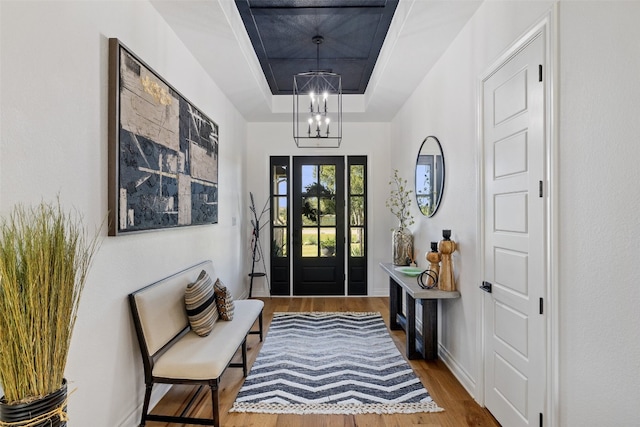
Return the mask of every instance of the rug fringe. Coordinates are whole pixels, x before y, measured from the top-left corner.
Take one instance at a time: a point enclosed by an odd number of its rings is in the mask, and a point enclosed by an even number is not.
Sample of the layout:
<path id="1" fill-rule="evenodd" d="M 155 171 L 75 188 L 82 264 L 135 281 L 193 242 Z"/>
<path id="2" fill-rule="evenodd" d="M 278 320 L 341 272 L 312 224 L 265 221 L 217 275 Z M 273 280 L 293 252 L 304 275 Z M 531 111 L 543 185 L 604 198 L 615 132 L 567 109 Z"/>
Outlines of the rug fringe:
<path id="1" fill-rule="evenodd" d="M 356 312 L 352 311 L 336 312 L 327 312 L 312 311 L 308 312 L 274 312 L 273 315 L 276 316 L 291 315 L 289 316 L 302 315 L 312 315 L 321 316 L 342 315 L 360 315 L 365 316 L 380 315 L 380 312 Z"/>
<path id="2" fill-rule="evenodd" d="M 295 414 L 299 415 L 312 414 L 333 414 L 337 415 L 360 414 L 385 414 L 435 412 L 441 412 L 445 410 L 432 401 L 424 403 L 388 404 L 307 404 L 303 405 L 297 404 L 286 405 L 280 404 L 256 403 L 235 403 L 229 412 L 241 412 L 277 414 Z"/>

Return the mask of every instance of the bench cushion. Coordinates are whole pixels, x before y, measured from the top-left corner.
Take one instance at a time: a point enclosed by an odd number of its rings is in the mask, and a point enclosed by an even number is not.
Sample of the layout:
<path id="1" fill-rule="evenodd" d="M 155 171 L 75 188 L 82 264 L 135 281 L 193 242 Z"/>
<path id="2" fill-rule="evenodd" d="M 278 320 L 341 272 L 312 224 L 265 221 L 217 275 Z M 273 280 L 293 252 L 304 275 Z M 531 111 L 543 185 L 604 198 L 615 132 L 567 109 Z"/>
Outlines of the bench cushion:
<path id="1" fill-rule="evenodd" d="M 153 369 L 153 376 L 158 377 L 176 379 L 203 380 L 219 378 L 260 314 L 264 306 L 263 302 L 259 300 L 235 300 L 234 320 L 226 322 L 216 322 L 210 335 L 206 337 L 201 337 L 190 331 L 163 354 L 156 362 Z"/>

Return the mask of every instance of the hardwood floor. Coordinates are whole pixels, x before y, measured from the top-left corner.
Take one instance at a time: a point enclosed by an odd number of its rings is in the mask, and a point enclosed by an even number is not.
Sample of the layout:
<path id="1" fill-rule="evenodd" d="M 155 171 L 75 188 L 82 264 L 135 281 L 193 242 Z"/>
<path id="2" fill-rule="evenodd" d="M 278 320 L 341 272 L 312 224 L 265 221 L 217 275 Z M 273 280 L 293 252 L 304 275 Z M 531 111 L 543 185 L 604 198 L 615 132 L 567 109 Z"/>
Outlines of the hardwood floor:
<path id="1" fill-rule="evenodd" d="M 429 392 L 436 403 L 446 411 L 437 413 L 397 414 L 383 415 L 374 414 L 354 415 L 291 415 L 236 413 L 228 413 L 242 384 L 242 370 L 229 368 L 222 377 L 220 395 L 221 425 L 225 427 L 299 427 L 374 427 L 445 426 L 449 427 L 472 426 L 499 426 L 490 413 L 476 403 L 441 361 L 411 360 L 410 364 Z M 265 331 L 267 331 L 274 312 L 327 311 L 367 311 L 380 312 L 388 326 L 389 308 L 388 298 L 353 298 L 263 298 L 265 305 L 264 313 Z M 190 386 L 174 386 L 154 409 L 153 413 L 178 414 L 194 393 L 196 388 Z M 190 415 L 200 417 L 211 417 L 210 393 L 202 393 Z M 256 335 L 250 335 L 248 341 L 248 354 L 250 367 L 255 360 L 261 345 Z M 403 331 L 389 331 L 400 351 L 404 355 L 404 344 L 405 336 Z M 148 427 L 175 426 L 156 422 L 147 422 Z"/>

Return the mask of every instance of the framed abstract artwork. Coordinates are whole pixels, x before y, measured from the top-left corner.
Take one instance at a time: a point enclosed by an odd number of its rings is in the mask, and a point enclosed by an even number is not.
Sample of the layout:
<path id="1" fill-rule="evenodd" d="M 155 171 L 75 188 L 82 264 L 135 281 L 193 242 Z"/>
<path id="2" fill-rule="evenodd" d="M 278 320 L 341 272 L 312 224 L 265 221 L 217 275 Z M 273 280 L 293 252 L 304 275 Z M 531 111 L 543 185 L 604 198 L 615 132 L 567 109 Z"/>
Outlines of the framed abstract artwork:
<path id="1" fill-rule="evenodd" d="M 218 220 L 218 166 L 219 126 L 191 103 L 117 39 L 109 38 L 109 103 L 108 107 L 109 175 L 108 181 L 109 235 L 113 236 L 122 234 L 194 225 L 215 224 Z"/>

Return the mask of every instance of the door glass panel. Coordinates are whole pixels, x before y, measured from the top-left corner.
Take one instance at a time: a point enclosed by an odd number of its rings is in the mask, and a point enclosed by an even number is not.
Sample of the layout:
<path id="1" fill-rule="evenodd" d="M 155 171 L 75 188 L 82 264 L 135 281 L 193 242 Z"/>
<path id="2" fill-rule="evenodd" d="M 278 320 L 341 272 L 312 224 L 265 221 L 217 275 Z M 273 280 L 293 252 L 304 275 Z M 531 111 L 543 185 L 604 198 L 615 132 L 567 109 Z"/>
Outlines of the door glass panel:
<path id="1" fill-rule="evenodd" d="M 287 196 L 274 196 L 272 200 L 272 208 L 273 226 L 287 226 Z"/>
<path id="2" fill-rule="evenodd" d="M 335 194 L 335 165 L 320 165 L 320 180 L 319 180 L 321 188 L 328 194 Z"/>
<path id="3" fill-rule="evenodd" d="M 320 200 L 320 226 L 336 226 L 336 208 L 335 197 L 322 197 Z"/>
<path id="4" fill-rule="evenodd" d="M 302 206 L 302 224 L 306 226 L 313 225 L 317 225 L 318 221 L 318 197 L 303 197 Z"/>
<path id="5" fill-rule="evenodd" d="M 336 247 L 336 228 L 320 228 L 320 253 L 322 257 L 335 257 Z"/>
<path id="6" fill-rule="evenodd" d="M 313 193 L 316 186 L 317 180 L 317 165 L 302 165 L 302 173 L 301 180 L 302 192 Z"/>
<path id="7" fill-rule="evenodd" d="M 287 195 L 288 186 L 287 175 L 287 167 L 283 165 L 275 165 L 272 172 L 273 186 L 273 194 L 278 195 Z"/>
<path id="8" fill-rule="evenodd" d="M 363 257 L 365 252 L 364 250 L 365 244 L 365 235 L 363 227 L 351 227 L 350 232 L 350 257 Z"/>
<path id="9" fill-rule="evenodd" d="M 350 200 L 351 202 L 349 208 L 350 209 L 349 216 L 350 226 L 364 226 L 365 217 L 364 206 L 364 196 L 351 196 Z"/>
<path id="10" fill-rule="evenodd" d="M 288 248 L 287 241 L 287 228 L 273 228 L 272 252 L 272 256 L 275 257 L 282 258 L 287 257 Z"/>
<path id="11" fill-rule="evenodd" d="M 364 194 L 364 165 L 350 165 L 350 193 L 353 195 L 359 195 Z"/>
<path id="12" fill-rule="evenodd" d="M 315 227 L 304 227 L 302 230 L 302 257 L 318 257 L 318 229 Z"/>

